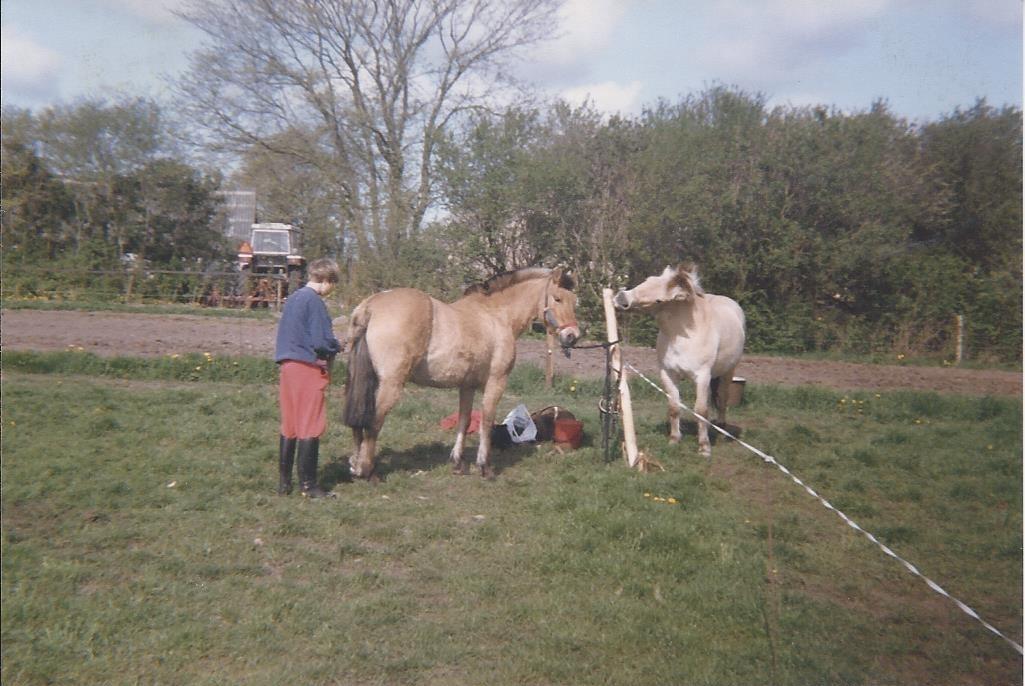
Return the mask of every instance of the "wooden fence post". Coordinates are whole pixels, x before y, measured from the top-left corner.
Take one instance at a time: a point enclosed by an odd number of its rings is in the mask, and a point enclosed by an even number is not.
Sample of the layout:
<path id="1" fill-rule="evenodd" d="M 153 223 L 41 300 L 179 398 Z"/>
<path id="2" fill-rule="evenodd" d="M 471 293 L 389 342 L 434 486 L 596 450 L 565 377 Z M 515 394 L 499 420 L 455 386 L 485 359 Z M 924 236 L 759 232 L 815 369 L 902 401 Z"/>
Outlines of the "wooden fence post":
<path id="1" fill-rule="evenodd" d="M 611 346 L 612 369 L 619 377 L 620 410 L 624 434 L 625 456 L 628 465 L 632 468 L 637 465 L 639 454 L 636 438 L 630 391 L 628 383 L 628 374 L 622 363 L 621 347 L 618 343 L 619 339 L 618 327 L 612 298 L 614 292 L 607 287 L 603 291 L 603 299 L 607 330 L 607 341 L 615 344 Z"/>
<path id="2" fill-rule="evenodd" d="M 955 364 L 960 365 L 963 359 L 964 337 L 964 319 L 963 315 L 959 314 L 955 316 L 956 334 Z"/>
<path id="3" fill-rule="evenodd" d="M 123 299 L 125 304 L 130 304 L 138 270 L 138 266 L 133 266 L 130 272 L 125 294 Z"/>

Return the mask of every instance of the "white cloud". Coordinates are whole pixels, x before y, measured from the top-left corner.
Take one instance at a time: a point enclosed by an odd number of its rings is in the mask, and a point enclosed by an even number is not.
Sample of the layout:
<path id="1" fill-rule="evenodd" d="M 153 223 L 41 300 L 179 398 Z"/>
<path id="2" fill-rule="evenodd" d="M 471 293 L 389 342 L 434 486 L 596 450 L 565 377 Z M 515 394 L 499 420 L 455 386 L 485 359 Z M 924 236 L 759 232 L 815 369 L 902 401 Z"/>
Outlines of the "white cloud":
<path id="1" fill-rule="evenodd" d="M 114 10 L 122 10 L 151 23 L 165 25 L 180 21 L 172 12 L 183 9 L 188 0 L 101 0 Z"/>
<path id="2" fill-rule="evenodd" d="M 706 42 L 699 60 L 719 78 L 728 81 L 736 79 L 768 82 L 792 77 L 794 70 L 814 68 L 823 60 L 831 60 L 862 43 L 871 30 L 873 22 L 878 21 L 890 4 L 890 0 L 768 0 L 758 3 L 751 3 L 740 0 L 719 0 L 710 6 L 712 21 L 716 29 L 712 35 L 723 37 Z"/>
<path id="3" fill-rule="evenodd" d="M 567 67 L 581 62 L 606 47 L 620 21 L 630 7 L 630 2 L 623 0 L 569 0 L 559 9 L 559 26 L 557 32 L 558 37 L 542 46 L 532 57 L 539 62 L 558 67 Z"/>
<path id="4" fill-rule="evenodd" d="M 599 110 L 609 113 L 636 114 L 640 109 L 641 104 L 640 97 L 643 86 L 643 82 L 635 80 L 625 84 L 609 81 L 570 88 L 561 93 L 561 97 L 572 104 L 579 105 L 589 101 Z"/>
<path id="5" fill-rule="evenodd" d="M 768 0 L 752 3 L 741 0 L 719 0 L 711 5 L 712 11 L 729 23 L 747 28 L 794 35 L 813 35 L 832 32 L 855 25 L 880 15 L 890 4 L 890 0 Z"/>
<path id="6" fill-rule="evenodd" d="M 63 61 L 58 53 L 42 45 L 15 27 L 5 25 L 0 28 L 0 69 L 5 90 L 9 89 L 37 94 L 56 91 L 56 81 Z"/>

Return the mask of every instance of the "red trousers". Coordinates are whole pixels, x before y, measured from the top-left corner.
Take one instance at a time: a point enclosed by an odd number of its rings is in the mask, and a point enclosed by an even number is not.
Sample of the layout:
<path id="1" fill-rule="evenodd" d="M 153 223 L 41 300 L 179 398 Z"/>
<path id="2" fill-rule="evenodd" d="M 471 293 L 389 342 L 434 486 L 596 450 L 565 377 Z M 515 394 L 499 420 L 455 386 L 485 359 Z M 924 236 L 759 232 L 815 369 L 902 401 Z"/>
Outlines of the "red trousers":
<path id="1" fill-rule="evenodd" d="M 279 379 L 280 434 L 287 438 L 319 438 L 326 430 L 326 389 L 331 378 L 326 367 L 302 362 L 286 360 L 280 364 Z"/>

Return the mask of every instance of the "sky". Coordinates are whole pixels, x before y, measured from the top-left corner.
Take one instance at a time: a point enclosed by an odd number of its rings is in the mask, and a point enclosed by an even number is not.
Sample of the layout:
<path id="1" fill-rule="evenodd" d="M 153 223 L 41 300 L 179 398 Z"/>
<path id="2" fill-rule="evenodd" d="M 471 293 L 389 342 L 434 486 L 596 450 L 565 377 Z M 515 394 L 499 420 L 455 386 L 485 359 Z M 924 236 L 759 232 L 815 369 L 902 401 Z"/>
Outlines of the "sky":
<path id="1" fill-rule="evenodd" d="M 917 122 L 933 121 L 984 98 L 993 106 L 1022 106 L 1022 0 L 568 0 L 561 10 L 557 38 L 531 52 L 517 67 L 519 76 L 549 94 L 577 103 L 587 100 L 604 112 L 632 116 L 661 99 L 673 102 L 717 84 L 765 95 L 770 105 L 823 105 L 850 112 L 866 110 L 877 100 L 884 100 L 895 114 Z M 188 66 L 187 54 L 201 45 L 201 36 L 171 12 L 185 0 L 1 0 L 2 104 L 38 109 L 84 97 L 131 94 L 159 98 L 169 82 Z"/>

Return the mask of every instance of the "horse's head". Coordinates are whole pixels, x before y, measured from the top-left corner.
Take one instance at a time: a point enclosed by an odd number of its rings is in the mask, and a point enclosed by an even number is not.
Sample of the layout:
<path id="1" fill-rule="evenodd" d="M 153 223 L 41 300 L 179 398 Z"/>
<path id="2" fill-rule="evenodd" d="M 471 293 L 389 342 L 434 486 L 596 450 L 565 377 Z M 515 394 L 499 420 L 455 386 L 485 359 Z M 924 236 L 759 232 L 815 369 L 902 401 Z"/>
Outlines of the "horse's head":
<path id="1" fill-rule="evenodd" d="M 650 310 L 672 302 L 685 302 L 705 295 L 698 278 L 696 267 L 691 262 L 674 267 L 666 267 L 662 274 L 650 277 L 632 289 L 619 291 L 615 296 L 613 302 L 617 310 Z"/>
<path id="2" fill-rule="evenodd" d="M 576 318 L 575 311 L 576 297 L 572 290 L 575 286 L 575 280 L 569 272 L 557 267 L 552 271 L 545 289 L 544 299 L 541 305 L 542 309 L 541 317 L 549 331 L 557 334 L 561 345 L 568 348 L 574 344 L 580 337 L 581 333 Z"/>

